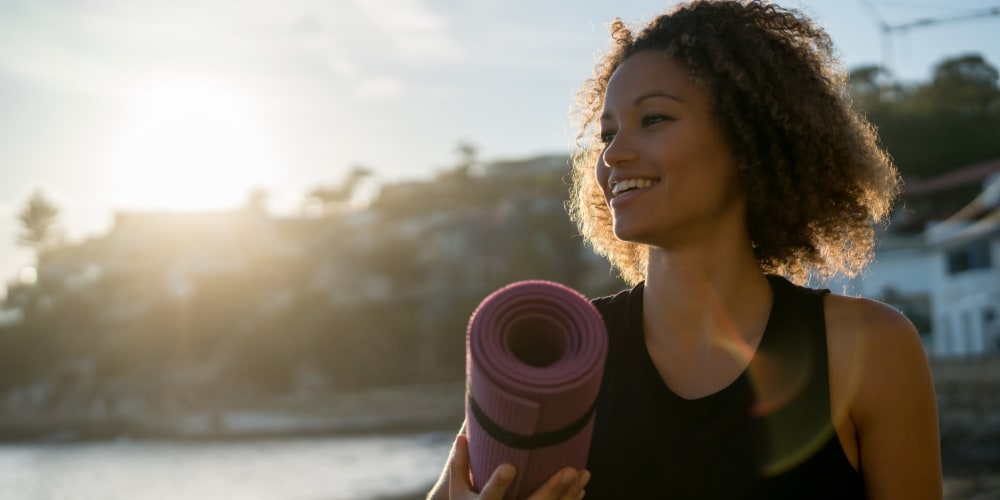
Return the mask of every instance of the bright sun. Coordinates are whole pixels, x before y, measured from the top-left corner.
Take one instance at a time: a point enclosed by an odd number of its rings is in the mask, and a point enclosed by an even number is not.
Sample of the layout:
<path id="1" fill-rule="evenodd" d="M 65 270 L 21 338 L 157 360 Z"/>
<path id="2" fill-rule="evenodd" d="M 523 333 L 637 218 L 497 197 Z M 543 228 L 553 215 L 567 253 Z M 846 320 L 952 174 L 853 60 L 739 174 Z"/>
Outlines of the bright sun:
<path id="1" fill-rule="evenodd" d="M 276 172 L 273 147 L 266 125 L 257 114 L 260 103 L 256 102 L 234 84 L 206 78 L 172 76 L 156 78 L 139 85 L 129 104 L 123 129 L 114 144 L 111 160 L 112 174 L 110 181 L 112 203 L 119 208 L 187 211 L 232 208 L 241 205 L 252 188 L 266 188 L 274 184 Z"/>

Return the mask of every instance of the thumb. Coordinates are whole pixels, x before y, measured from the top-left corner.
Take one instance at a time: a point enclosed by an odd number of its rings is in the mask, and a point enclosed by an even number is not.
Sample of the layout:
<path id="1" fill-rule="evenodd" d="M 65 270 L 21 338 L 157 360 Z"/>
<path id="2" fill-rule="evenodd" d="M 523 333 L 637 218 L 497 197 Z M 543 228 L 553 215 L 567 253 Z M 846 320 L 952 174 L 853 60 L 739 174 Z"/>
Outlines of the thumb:
<path id="1" fill-rule="evenodd" d="M 462 498 L 473 492 L 470 476 L 468 442 L 467 437 L 463 434 L 459 434 L 456 439 L 453 456 L 449 468 L 449 498 L 455 499 Z"/>

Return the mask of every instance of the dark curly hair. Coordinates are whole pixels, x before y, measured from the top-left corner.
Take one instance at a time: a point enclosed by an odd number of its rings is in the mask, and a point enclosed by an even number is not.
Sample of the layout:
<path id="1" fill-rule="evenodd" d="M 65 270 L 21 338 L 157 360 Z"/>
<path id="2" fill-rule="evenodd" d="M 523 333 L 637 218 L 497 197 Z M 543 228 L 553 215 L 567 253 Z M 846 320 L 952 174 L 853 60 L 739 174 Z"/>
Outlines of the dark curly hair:
<path id="1" fill-rule="evenodd" d="M 631 55 L 648 50 L 665 52 L 690 69 L 693 81 L 709 93 L 714 116 L 741 167 L 739 176 L 747 198 L 747 225 L 755 254 L 762 271 L 783 275 L 801 283 L 811 277 L 854 276 L 870 261 L 874 244 L 874 224 L 885 220 L 898 193 L 899 175 L 889 156 L 878 145 L 874 128 L 851 108 L 846 75 L 833 53 L 832 41 L 825 31 L 798 12 L 760 1 L 700 0 L 684 4 L 654 19 L 636 35 L 618 18 L 610 26 L 613 44 L 579 92 L 575 109 L 579 132 L 573 159 L 573 184 L 567 208 L 585 238 L 600 255 L 606 256 L 627 283 L 634 284 L 644 279 L 648 250 L 646 246 L 619 240 L 613 235 L 611 214 L 592 171 L 602 149 L 596 138 L 607 82 L 618 66 Z"/>

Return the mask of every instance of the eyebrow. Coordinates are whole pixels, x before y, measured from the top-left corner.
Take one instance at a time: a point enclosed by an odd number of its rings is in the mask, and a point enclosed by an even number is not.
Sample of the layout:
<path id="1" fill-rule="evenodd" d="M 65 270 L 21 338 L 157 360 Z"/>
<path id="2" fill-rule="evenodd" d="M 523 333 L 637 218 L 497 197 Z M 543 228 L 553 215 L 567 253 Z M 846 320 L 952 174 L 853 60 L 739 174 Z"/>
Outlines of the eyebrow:
<path id="1" fill-rule="evenodd" d="M 633 106 L 638 106 L 642 102 L 647 99 L 657 97 L 665 98 L 673 100 L 680 102 L 685 102 L 681 98 L 675 95 L 659 89 L 655 89 L 640 95 L 633 100 Z"/>
<path id="2" fill-rule="evenodd" d="M 685 101 L 674 94 L 658 89 L 654 89 L 641 94 L 634 99 L 632 103 L 632 107 L 637 107 L 644 101 L 651 98 L 664 98 L 683 103 Z M 610 116 L 609 113 L 603 113 L 600 118 L 603 119 Z"/>

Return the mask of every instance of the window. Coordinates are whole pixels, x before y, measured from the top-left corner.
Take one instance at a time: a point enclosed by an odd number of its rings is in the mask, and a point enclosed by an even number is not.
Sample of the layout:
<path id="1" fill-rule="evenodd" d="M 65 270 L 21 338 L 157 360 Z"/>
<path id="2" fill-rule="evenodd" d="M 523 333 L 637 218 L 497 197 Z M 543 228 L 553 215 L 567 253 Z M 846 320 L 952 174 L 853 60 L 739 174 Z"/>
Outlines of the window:
<path id="1" fill-rule="evenodd" d="M 985 239 L 952 249 L 947 252 L 947 257 L 948 273 L 953 274 L 973 270 L 987 269 L 991 267 L 991 258 L 989 241 Z"/>

